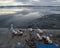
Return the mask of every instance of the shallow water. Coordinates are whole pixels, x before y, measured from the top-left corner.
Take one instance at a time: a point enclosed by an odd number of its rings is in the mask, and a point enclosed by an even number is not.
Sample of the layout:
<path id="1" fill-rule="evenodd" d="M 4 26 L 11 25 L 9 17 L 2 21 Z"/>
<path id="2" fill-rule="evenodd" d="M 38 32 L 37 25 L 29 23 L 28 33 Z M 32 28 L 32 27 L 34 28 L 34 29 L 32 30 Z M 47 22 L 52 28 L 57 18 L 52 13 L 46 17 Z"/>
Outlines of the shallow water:
<path id="1" fill-rule="evenodd" d="M 16 37 L 13 40 L 10 40 L 11 37 L 11 34 L 8 29 L 5 28 L 0 29 L 0 48 L 15 48 L 16 45 L 17 45 L 17 42 L 21 42 L 21 45 L 25 45 L 25 38 L 29 38 L 29 32 L 26 30 L 22 38 L 21 37 Z M 43 30 L 45 35 L 49 36 L 49 34 L 52 34 L 52 36 L 51 39 L 54 41 L 54 43 L 56 43 L 60 45 L 60 42 L 59 42 L 60 38 L 59 38 L 60 37 L 59 34 L 60 34 L 60 30 L 48 30 L 48 29 L 42 29 Z M 10 43 L 9 44 L 7 42 L 10 40 Z M 59 36 L 59 37 L 58 36 Z M 55 37 L 55 38 L 54 38 Z"/>

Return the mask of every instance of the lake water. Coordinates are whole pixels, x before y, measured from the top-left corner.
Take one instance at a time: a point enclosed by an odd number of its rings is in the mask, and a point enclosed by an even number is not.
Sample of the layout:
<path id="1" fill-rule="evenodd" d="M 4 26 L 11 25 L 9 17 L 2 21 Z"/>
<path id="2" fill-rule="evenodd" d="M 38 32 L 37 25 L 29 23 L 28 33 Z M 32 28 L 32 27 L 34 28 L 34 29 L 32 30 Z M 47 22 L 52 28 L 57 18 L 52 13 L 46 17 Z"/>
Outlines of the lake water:
<path id="1" fill-rule="evenodd" d="M 6 25 L 11 24 L 9 23 L 14 22 L 16 25 L 15 21 L 16 22 L 19 24 L 20 22 L 20 25 L 23 21 L 25 23 L 30 21 L 41 17 L 46 15 L 55 14 L 60 14 L 60 7 L 7 7 L 5 8 L 0 8 L 0 27 Z M 8 39 L 7 38 L 9 32 L 8 29 L 0 29 L 0 48 L 6 48 L 4 47 L 6 42 L 4 42 Z M 49 33 L 50 31 L 52 32 L 53 35 L 56 35 L 54 33 L 55 31 L 52 31 L 50 30 Z M 56 38 L 56 42 L 60 42 L 57 40 L 59 39 L 60 41 L 60 38 Z M 60 30 L 58 31 L 56 31 L 57 32 L 59 32 L 60 34 Z M 49 31 L 47 30 L 46 30 L 47 32 Z M 57 34 L 58 34 L 59 33 L 57 33 Z M 59 35 L 59 37 L 60 37 L 60 36 Z M 54 39 L 54 41 L 55 41 L 55 40 Z M 60 45 L 59 43 L 58 44 Z M 7 44 L 6 43 L 6 45 L 7 45 Z M 10 45 L 9 44 L 9 46 L 10 46 Z M 7 48 L 8 48 L 8 47 L 7 46 Z"/>
<path id="2" fill-rule="evenodd" d="M 1 26 L 5 27 L 11 25 L 9 24 L 14 24 L 20 26 L 24 25 L 24 27 L 26 23 L 38 18 L 39 18 L 46 15 L 55 14 L 60 14 L 60 7 L 59 6 L 55 7 L 57 6 L 53 7 L 5 7 L 1 8 L 0 6 L 0 27 L 3 27 Z"/>
<path id="3" fill-rule="evenodd" d="M 3 15 L 7 15 L 5 16 L 11 15 L 9 16 L 14 15 L 12 17 L 14 18 L 12 19 L 19 20 L 23 21 L 22 20 L 24 21 L 27 20 L 32 20 L 40 17 L 45 15 L 54 14 L 60 14 L 60 7 L 7 7 L 3 8 L 0 8 L 0 16 Z"/>

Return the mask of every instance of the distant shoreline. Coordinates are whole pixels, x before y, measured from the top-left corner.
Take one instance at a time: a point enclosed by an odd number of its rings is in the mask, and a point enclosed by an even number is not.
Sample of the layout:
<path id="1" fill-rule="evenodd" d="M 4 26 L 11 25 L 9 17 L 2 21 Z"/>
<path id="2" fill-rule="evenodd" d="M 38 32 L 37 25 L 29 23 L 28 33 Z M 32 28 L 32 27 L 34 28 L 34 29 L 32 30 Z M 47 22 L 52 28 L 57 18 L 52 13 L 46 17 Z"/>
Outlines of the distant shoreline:
<path id="1" fill-rule="evenodd" d="M 40 6 L 28 5 L 20 5 L 16 6 L 0 6 L 0 8 L 9 7 L 60 7 L 60 6 Z"/>

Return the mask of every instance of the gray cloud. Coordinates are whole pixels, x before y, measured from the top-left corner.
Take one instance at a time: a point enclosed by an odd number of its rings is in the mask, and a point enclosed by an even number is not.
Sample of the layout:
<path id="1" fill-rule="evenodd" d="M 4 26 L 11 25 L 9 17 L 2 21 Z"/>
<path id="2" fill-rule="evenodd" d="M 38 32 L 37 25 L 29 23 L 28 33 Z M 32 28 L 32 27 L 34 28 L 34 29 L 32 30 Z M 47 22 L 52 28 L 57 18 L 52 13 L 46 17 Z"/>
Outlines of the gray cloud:
<path id="1" fill-rule="evenodd" d="M 51 5 L 56 6 L 54 5 L 59 6 L 60 6 L 60 0 L 7 0 L 3 1 L 5 0 L 0 0 L 0 6 L 3 5 L 34 5 L 47 6 L 53 6 Z"/>
<path id="2" fill-rule="evenodd" d="M 17 2 L 28 2 L 30 0 L 14 0 Z"/>
<path id="3" fill-rule="evenodd" d="M 59 6 L 60 4 L 59 0 L 38 0 L 38 2 L 33 0 L 14 0 L 17 2 L 23 2 L 25 4 L 30 4 L 35 5 L 46 6 L 55 6 L 53 5 Z"/>
<path id="4" fill-rule="evenodd" d="M 58 0 L 40 0 L 44 2 L 49 2 L 56 1 Z"/>

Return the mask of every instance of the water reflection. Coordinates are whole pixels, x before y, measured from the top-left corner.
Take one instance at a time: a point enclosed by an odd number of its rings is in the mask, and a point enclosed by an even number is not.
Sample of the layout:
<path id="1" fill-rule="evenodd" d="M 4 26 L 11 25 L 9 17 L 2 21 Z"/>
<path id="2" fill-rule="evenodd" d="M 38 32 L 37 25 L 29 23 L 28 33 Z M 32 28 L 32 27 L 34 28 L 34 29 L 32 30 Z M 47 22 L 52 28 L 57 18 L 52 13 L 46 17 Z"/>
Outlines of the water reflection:
<path id="1" fill-rule="evenodd" d="M 16 24 L 16 21 L 18 25 L 20 22 L 20 25 L 22 21 L 23 22 L 25 23 L 30 21 L 41 17 L 48 14 L 48 15 L 51 14 L 60 14 L 60 7 L 16 7 L 12 8 L 13 7 L 9 8 L 0 8 L 0 22 L 2 22 L 6 24 L 6 25 L 12 23 L 12 22 Z M 7 22 L 9 23 L 6 23 Z M 1 24 L 2 26 L 2 23 Z"/>
<path id="2" fill-rule="evenodd" d="M 59 9 L 60 7 L 29 7 L 31 8 L 27 7 L 15 7 L 13 8 L 0 8 L 0 15 L 9 14 L 24 14 L 24 15 L 29 13 L 38 12 L 41 14 L 45 15 L 46 14 L 55 14 L 53 13 L 58 14 L 60 14 L 60 10 Z"/>

